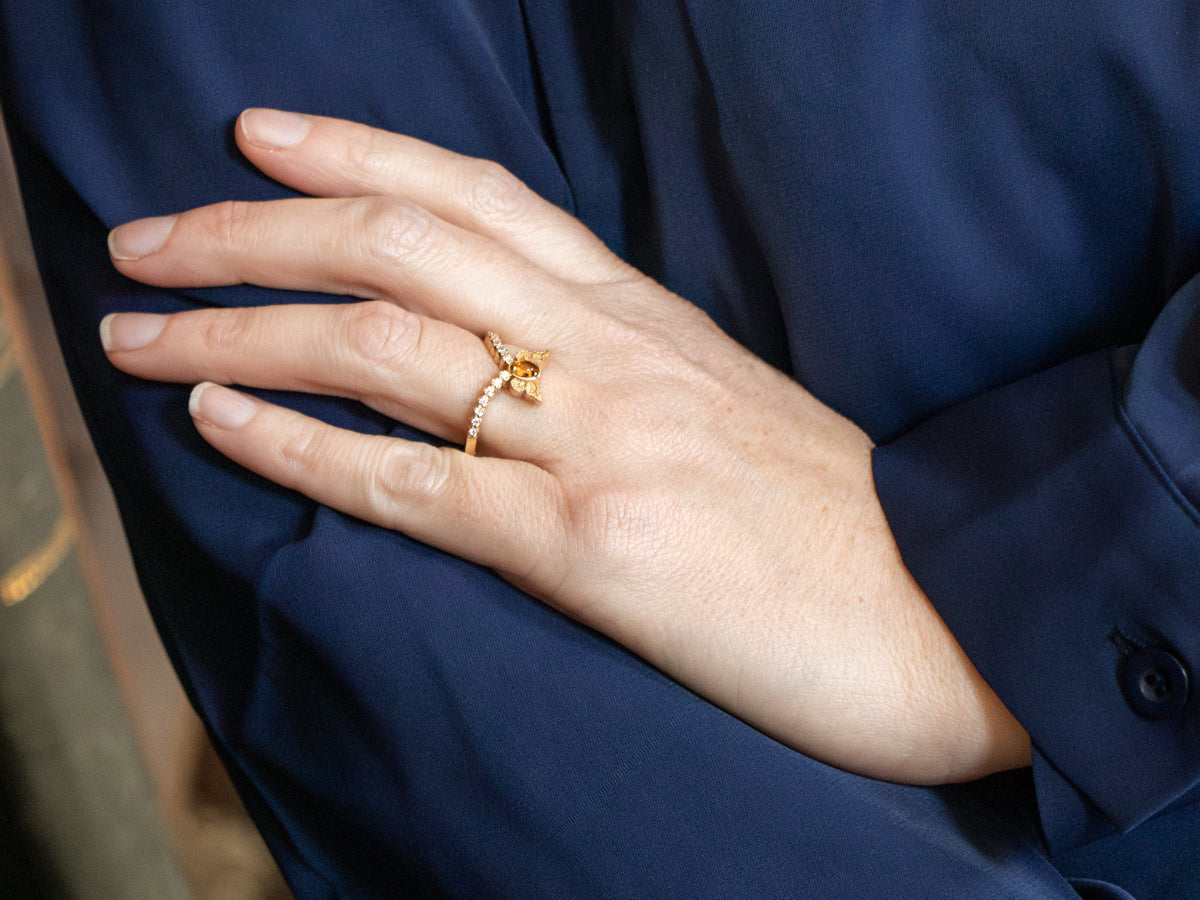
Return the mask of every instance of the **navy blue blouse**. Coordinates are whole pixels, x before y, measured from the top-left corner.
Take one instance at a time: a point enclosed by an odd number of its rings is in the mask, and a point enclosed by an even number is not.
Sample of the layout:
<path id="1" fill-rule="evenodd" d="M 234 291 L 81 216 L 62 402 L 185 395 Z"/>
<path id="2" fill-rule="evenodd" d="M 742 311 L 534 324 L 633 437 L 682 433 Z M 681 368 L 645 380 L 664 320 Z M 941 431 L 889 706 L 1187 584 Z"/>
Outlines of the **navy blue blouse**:
<path id="1" fill-rule="evenodd" d="M 710 0 L 343 0 L 212 0 L 0 0 L 0 86 L 48 293 L 81 403 L 119 500 L 149 602 L 172 657 L 263 832 L 299 895 L 740 896 L 1058 897 L 1063 896 L 1200 897 L 1200 565 L 1200 320 L 1194 276 L 1200 268 L 1200 12 L 1191 2 Z M 283 191 L 239 160 L 228 133 L 235 114 L 252 104 L 343 116 L 497 160 L 585 222 L 626 258 L 705 309 L 732 335 L 866 429 L 876 441 L 876 484 L 907 564 L 978 667 L 1034 739 L 1034 770 L 936 789 L 888 785 L 837 772 L 778 745 L 481 570 L 273 487 L 222 460 L 192 432 L 182 387 L 139 382 L 112 370 L 99 350 L 95 326 L 108 311 L 295 301 L 297 295 L 246 288 L 169 292 L 127 282 L 108 266 L 104 230 L 126 220 L 229 198 L 271 198 Z M 274 398 L 353 429 L 408 434 L 389 420 L 334 399 Z"/>

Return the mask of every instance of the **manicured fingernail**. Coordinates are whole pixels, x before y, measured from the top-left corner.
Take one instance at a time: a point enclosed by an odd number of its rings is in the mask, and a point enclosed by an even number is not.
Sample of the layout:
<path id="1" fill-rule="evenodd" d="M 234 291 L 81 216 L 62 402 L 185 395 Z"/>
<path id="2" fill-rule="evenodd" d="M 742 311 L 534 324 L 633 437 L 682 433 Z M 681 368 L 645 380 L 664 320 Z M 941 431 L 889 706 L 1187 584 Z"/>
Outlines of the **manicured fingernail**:
<path id="1" fill-rule="evenodd" d="M 311 128 L 311 119 L 307 116 L 270 109 L 248 109 L 240 116 L 240 126 L 247 140 L 258 146 L 270 149 L 285 149 L 293 146 L 303 139 Z"/>
<path id="2" fill-rule="evenodd" d="M 107 351 L 124 351 L 140 349 L 153 341 L 163 329 L 167 316 L 147 313 L 108 314 L 100 324 L 100 335 L 103 347 Z"/>
<path id="3" fill-rule="evenodd" d="M 244 425 L 254 414 L 258 407 L 257 402 L 246 395 L 212 383 L 201 383 L 194 388 L 189 399 L 189 411 L 193 417 L 214 426 L 225 429 L 237 429 Z"/>
<path id="4" fill-rule="evenodd" d="M 109 252 L 113 259 L 126 261 L 139 259 L 155 252 L 160 248 L 171 230 L 176 220 L 176 216 L 165 216 L 136 220 L 119 226 L 110 232 L 108 238 Z"/>

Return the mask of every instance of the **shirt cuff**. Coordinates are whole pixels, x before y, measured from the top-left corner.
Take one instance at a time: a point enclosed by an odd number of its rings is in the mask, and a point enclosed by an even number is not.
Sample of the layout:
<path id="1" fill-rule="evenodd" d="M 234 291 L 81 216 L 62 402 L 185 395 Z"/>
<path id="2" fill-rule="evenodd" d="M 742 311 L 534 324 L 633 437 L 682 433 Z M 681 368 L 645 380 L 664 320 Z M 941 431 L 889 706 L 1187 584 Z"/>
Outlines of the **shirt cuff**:
<path id="1" fill-rule="evenodd" d="M 1101 832 L 1097 812 L 1116 830 L 1128 830 L 1180 797 L 1200 779 L 1200 701 L 1189 697 L 1188 676 L 1200 658 L 1197 600 L 1200 596 L 1200 534 L 1195 511 L 1174 487 L 1126 417 L 1120 403 L 1122 370 L 1117 357 L 1095 352 L 945 410 L 874 453 L 877 491 L 907 566 L 989 684 L 1028 731 L 1037 750 L 1035 776 L 1044 833 L 1056 852 Z"/>

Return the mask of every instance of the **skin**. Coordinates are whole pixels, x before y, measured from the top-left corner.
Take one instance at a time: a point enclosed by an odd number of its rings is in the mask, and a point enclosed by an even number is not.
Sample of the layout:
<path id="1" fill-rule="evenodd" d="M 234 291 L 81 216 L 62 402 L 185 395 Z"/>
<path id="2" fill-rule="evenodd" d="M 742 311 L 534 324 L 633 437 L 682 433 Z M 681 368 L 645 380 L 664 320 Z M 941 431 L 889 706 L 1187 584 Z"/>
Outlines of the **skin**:
<path id="1" fill-rule="evenodd" d="M 958 782 L 1029 763 L 1029 737 L 988 687 L 904 567 L 873 488 L 867 435 L 723 334 L 701 311 L 620 261 L 578 221 L 537 197 L 503 169 L 408 138 L 337 120 L 250 109 L 238 120 L 237 145 L 262 172 L 312 197 L 253 204 L 231 202 L 123 225 L 109 236 L 113 263 L 128 277 L 166 288 L 250 284 L 344 294 L 362 301 L 336 305 L 204 310 L 165 316 L 131 313 L 106 318 L 101 335 L 113 365 L 144 378 L 197 384 L 189 406 L 202 437 L 241 465 L 330 506 L 491 568 L 529 594 L 613 638 L 704 697 L 801 752 L 862 775 L 913 783 Z M 491 328 L 513 347 L 552 350 L 541 381 L 542 404 L 502 391 L 489 405 L 480 431 L 479 454 L 342 431 L 220 385 L 292 389 L 349 397 L 456 444 L 463 440 L 476 399 L 497 371 L 480 337 Z"/>

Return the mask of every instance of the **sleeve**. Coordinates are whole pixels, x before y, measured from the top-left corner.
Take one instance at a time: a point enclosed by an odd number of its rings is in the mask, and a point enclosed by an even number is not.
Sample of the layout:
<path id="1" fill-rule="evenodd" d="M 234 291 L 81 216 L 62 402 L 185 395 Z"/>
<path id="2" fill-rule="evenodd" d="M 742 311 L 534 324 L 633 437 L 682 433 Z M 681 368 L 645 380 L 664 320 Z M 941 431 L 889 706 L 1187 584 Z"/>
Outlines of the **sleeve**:
<path id="1" fill-rule="evenodd" d="M 1200 700 L 1190 679 L 1200 661 L 1200 538 L 1197 528 L 1200 409 L 1197 405 L 1195 284 L 1186 282 L 1200 270 L 1200 132 L 1196 127 L 1196 20 L 1184 3 L 1130 9 L 1126 3 L 838 5 L 844 15 L 825 15 L 821 6 L 764 0 L 736 18 L 710 12 L 697 26 L 718 101 L 723 142 L 784 309 L 793 375 L 819 398 L 863 427 L 874 438 L 877 490 L 905 561 L 979 670 L 1033 737 L 1040 822 L 1052 851 L 1061 851 L 1196 799 L 1200 776 Z"/>
<path id="2" fill-rule="evenodd" d="M 1035 749 L 1034 769 L 1044 830 L 1053 851 L 1069 849 L 1112 828 L 1125 831 L 1174 804 L 1196 799 L 1200 772 L 1200 706 L 1192 673 L 1200 662 L 1200 513 L 1200 319 L 1200 278 L 1176 293 L 1141 346 L 1087 355 L 945 410 L 875 451 L 877 489 L 906 563 L 988 682 L 1030 733 Z"/>

